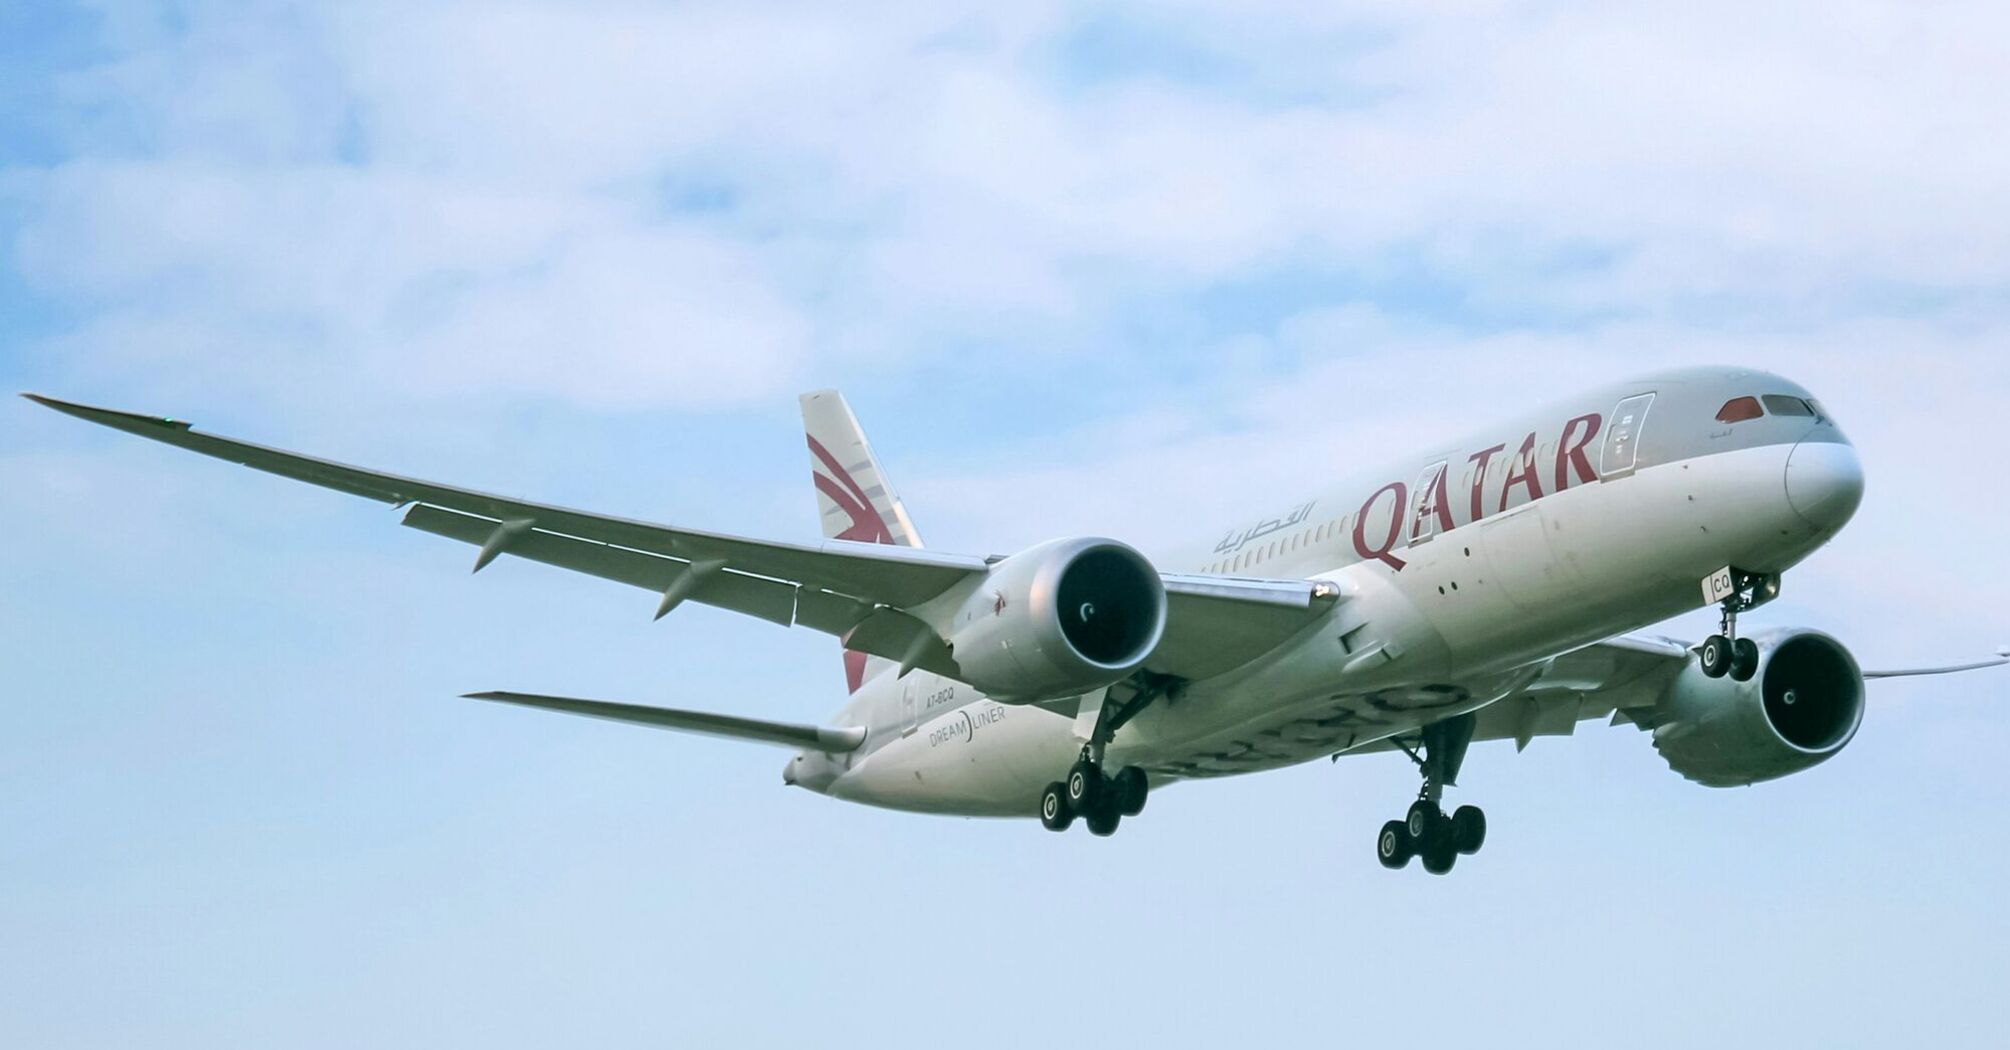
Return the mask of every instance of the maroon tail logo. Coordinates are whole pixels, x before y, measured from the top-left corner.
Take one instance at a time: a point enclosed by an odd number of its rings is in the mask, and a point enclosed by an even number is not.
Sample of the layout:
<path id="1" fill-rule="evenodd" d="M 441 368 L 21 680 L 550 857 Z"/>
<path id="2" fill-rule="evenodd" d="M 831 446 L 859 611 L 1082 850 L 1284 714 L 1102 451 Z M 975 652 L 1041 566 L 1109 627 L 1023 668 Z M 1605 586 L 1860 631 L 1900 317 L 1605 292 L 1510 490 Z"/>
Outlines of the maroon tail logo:
<path id="1" fill-rule="evenodd" d="M 892 545 L 894 540 L 886 524 L 854 478 L 815 437 L 806 435 L 809 447 L 814 457 L 831 475 L 813 471 L 813 479 L 817 490 L 832 500 L 849 517 L 851 524 L 834 538 L 845 540 Z M 843 657 L 849 693 L 856 693 L 863 685 L 867 654 L 847 649 Z"/>
<path id="2" fill-rule="evenodd" d="M 847 514 L 851 521 L 851 526 L 834 538 L 862 542 L 893 544 L 893 539 L 884 521 L 874 509 L 860 486 L 821 443 L 809 435 L 808 444 L 814 456 L 831 473 L 830 477 L 813 471 L 814 482 L 818 490 L 828 497 Z"/>

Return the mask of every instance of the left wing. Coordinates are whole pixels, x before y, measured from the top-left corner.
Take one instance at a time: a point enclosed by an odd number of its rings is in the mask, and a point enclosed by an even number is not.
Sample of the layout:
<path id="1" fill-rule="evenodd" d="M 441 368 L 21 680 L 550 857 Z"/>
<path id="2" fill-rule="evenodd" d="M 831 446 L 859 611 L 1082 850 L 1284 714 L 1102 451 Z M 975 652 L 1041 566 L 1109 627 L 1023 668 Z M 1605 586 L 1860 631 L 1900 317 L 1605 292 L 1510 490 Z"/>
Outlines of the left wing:
<path id="1" fill-rule="evenodd" d="M 28 393 L 28 399 L 68 415 L 258 470 L 405 508 L 404 525 L 479 547 L 475 572 L 505 553 L 651 590 L 659 595 L 658 618 L 688 600 L 747 614 L 784 626 L 800 625 L 837 636 L 851 649 L 900 661 L 913 660 L 917 630 L 933 630 L 908 612 L 987 572 L 994 559 L 834 539 L 808 545 L 760 540 L 571 510 L 350 466 L 201 432 L 177 419 L 86 406 Z M 1164 641 L 1145 666 L 1155 672 L 1192 680 L 1232 669 L 1268 653 L 1315 621 L 1338 596 L 1331 586 L 1303 580 L 1253 580 L 1165 574 L 1169 619 Z M 959 676 L 952 651 L 938 638 L 911 665 L 953 677 Z"/>
<path id="2" fill-rule="evenodd" d="M 1616 724 L 1633 720 L 1626 711 L 1652 707 L 1675 677 L 1695 658 L 1690 646 L 1665 637 L 1629 636 L 1606 641 L 1557 658 L 1523 691 L 1478 712 L 1475 740 L 1513 739 L 1523 749 L 1536 736 L 1570 736 L 1579 722 L 1610 719 Z M 1959 673 L 2010 665 L 2010 652 L 1993 659 L 1948 667 L 1862 672 L 1866 680 L 1890 679 Z"/>

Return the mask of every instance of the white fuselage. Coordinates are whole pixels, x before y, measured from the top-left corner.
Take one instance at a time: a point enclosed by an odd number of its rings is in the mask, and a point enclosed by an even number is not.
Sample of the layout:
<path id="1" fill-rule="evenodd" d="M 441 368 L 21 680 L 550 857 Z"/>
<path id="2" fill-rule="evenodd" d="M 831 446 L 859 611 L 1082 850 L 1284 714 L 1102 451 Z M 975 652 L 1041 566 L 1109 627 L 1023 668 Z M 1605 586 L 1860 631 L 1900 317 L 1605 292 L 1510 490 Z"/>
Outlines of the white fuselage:
<path id="1" fill-rule="evenodd" d="M 1331 581 L 1343 596 L 1315 626 L 1261 658 L 1213 678 L 1187 683 L 1122 727 L 1108 746 L 1110 763 L 1145 767 L 1155 782 L 1260 771 L 1356 750 L 1492 703 L 1524 684 L 1558 656 L 1702 605 L 1698 581 L 1726 564 L 1765 574 L 1783 572 L 1829 540 L 1853 512 L 1861 481 L 1853 450 L 1827 420 L 1792 417 L 1725 425 L 1715 419 L 1720 403 L 1745 395 L 1807 395 L 1791 383 L 1762 373 L 1718 371 L 1668 374 L 1594 392 L 1325 492 L 1161 564 L 1181 571 Z M 850 756 L 806 752 L 790 762 L 787 781 L 849 801 L 906 810 L 979 816 L 1031 816 L 1029 801 L 1073 763 L 1085 739 L 1075 719 L 1046 707 L 999 704 L 952 680 L 919 671 L 868 680 L 840 715 L 839 724 L 867 727 L 868 743 Z"/>

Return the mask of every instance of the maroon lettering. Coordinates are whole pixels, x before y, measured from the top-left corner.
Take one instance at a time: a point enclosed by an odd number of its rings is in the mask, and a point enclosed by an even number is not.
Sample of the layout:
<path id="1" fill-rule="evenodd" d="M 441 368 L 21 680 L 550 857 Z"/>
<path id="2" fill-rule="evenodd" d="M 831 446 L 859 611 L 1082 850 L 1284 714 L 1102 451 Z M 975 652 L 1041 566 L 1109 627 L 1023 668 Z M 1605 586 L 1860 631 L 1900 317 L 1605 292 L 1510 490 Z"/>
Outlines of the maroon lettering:
<path id="1" fill-rule="evenodd" d="M 1585 451 L 1601 430 L 1603 416 L 1594 413 L 1571 420 L 1566 426 L 1557 452 L 1556 469 L 1556 491 L 1561 492 L 1571 486 L 1570 473 L 1574 464 L 1579 481 L 1586 483 L 1598 480 Z"/>
<path id="2" fill-rule="evenodd" d="M 1528 491 L 1530 501 L 1541 500 L 1544 495 L 1539 483 L 1539 473 L 1535 463 L 1536 434 L 1530 433 L 1516 456 L 1501 495 L 1500 509 L 1503 513 L 1508 507 L 1513 490 L 1519 483 Z"/>
<path id="3" fill-rule="evenodd" d="M 1421 495 L 1411 533 L 1412 543 L 1424 535 L 1427 521 L 1433 514 L 1437 517 L 1439 532 L 1449 532 L 1456 528 L 1449 505 L 1448 486 L 1449 466 L 1436 467 L 1428 484 L 1429 488 Z"/>
<path id="4" fill-rule="evenodd" d="M 1483 495 L 1488 468 L 1493 458 L 1498 454 L 1504 451 L 1506 446 L 1501 444 L 1470 456 L 1469 462 L 1475 466 L 1471 492 L 1471 523 L 1479 523 L 1486 515 L 1483 504 Z"/>
<path id="5" fill-rule="evenodd" d="M 1353 541 L 1357 554 L 1364 559 L 1380 560 L 1397 571 L 1403 570 L 1408 563 L 1392 554 L 1401 541 L 1405 509 L 1408 503 L 1408 488 L 1402 482 L 1395 482 L 1379 490 L 1365 503 L 1356 519 L 1353 532 Z M 1389 515 L 1389 531 L 1381 549 L 1370 549 L 1367 537 L 1368 519 L 1383 495 L 1394 494 L 1394 502 Z"/>

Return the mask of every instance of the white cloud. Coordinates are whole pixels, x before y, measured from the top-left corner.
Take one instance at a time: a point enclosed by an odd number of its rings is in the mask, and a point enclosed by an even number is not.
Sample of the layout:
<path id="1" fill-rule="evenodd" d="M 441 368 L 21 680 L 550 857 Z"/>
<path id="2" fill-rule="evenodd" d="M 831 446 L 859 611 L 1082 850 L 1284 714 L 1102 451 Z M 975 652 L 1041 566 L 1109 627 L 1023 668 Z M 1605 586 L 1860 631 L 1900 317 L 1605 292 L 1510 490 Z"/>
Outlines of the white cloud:
<path id="1" fill-rule="evenodd" d="M 416 354 L 419 394 L 453 377 L 496 395 L 638 406 L 716 404 L 779 397 L 807 359 L 923 360 L 973 338 L 1051 353 L 1094 341 L 1041 338 L 1053 332 L 1124 333 L 1133 311 L 1185 305 L 1193 294 L 1295 274 L 1425 275 L 1487 317 L 1632 317 L 1710 328 L 1724 312 L 1809 328 L 1967 299 L 2010 278 L 2010 149 L 1996 131 L 2010 73 L 1979 43 L 2010 25 L 1987 4 L 1856 1 L 1814 9 L 1521 3 L 1180 5 L 1105 9 L 890 4 L 864 14 L 812 5 L 362 4 L 326 12 L 193 6 L 179 32 L 123 14 L 116 63 L 68 79 L 79 112 L 79 159 L 14 180 L 29 217 L 15 258 L 40 290 L 98 312 L 64 351 L 128 360 L 96 332 L 148 326 L 171 348 L 289 340 L 377 382 L 376 363 Z M 1064 46 L 1091 17 L 1122 29 L 1127 18 L 1230 71 L 1194 82 L 1163 71 L 1080 77 L 1097 55 Z M 715 195 L 717 207 L 680 212 L 663 190 L 686 180 Z"/>

